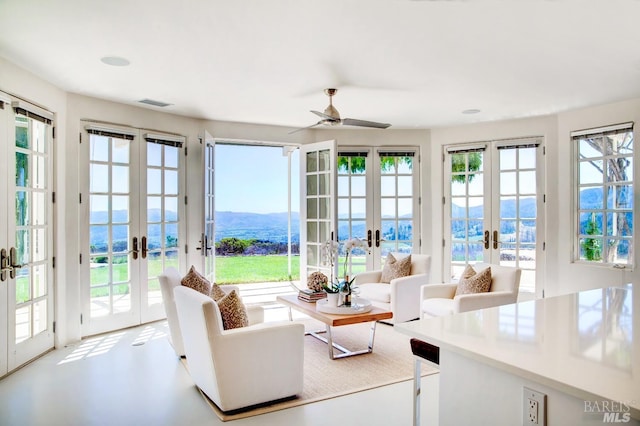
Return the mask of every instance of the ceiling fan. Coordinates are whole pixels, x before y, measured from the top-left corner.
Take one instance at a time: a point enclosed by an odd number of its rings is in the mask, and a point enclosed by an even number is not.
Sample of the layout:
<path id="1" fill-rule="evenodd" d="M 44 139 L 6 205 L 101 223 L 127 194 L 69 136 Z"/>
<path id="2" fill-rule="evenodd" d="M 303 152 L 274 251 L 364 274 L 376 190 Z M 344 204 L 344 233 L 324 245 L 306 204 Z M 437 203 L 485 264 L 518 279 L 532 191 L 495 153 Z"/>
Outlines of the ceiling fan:
<path id="1" fill-rule="evenodd" d="M 341 119 L 340 115 L 336 108 L 332 105 L 332 97 L 336 94 L 338 89 L 334 88 L 328 88 L 323 91 L 329 98 L 330 102 L 326 109 L 322 112 L 312 110 L 310 111 L 321 118 L 321 120 L 310 126 L 291 131 L 289 134 L 314 127 L 319 125 L 334 126 L 344 125 L 384 129 L 390 127 L 392 124 L 347 118 Z"/>

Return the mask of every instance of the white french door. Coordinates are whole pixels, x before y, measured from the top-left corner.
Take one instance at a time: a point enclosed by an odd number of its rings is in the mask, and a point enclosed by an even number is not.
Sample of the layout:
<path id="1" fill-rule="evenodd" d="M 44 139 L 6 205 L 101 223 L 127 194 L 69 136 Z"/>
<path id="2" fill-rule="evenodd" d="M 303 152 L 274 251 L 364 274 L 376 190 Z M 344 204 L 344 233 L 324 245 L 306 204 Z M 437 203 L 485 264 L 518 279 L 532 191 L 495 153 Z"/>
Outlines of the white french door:
<path id="1" fill-rule="evenodd" d="M 417 148 L 401 149 L 380 147 L 376 148 L 362 147 L 355 148 L 339 147 L 338 152 L 338 195 L 338 241 L 357 238 L 367 241 L 369 250 L 356 249 L 349 258 L 346 274 L 352 276 L 359 272 L 381 268 L 388 253 L 394 252 L 409 253 L 420 251 L 419 193 L 418 162 Z"/>
<path id="2" fill-rule="evenodd" d="M 541 137 L 493 142 L 477 145 L 458 145 L 445 147 L 445 206 L 445 231 L 444 276 L 457 279 L 467 263 L 486 262 L 523 268 L 519 291 L 534 293 L 542 297 L 541 271 L 543 267 L 544 233 L 543 150 Z"/>
<path id="3" fill-rule="evenodd" d="M 53 213 L 52 202 L 53 166 L 52 149 L 53 141 L 51 125 L 53 116 L 50 112 L 4 95 L 0 93 L 0 198 L 9 201 L 0 207 L 0 376 L 13 370 L 53 347 L 54 342 L 53 313 Z"/>
<path id="4" fill-rule="evenodd" d="M 203 214 L 204 222 L 200 241 L 200 245 L 197 249 L 203 257 L 204 276 L 211 282 L 215 282 L 215 140 L 206 130 L 202 142 L 203 172 L 203 178 L 204 198 L 203 202 L 204 210 Z"/>
<path id="5" fill-rule="evenodd" d="M 88 123 L 82 136 L 81 155 L 83 159 L 81 202 L 84 220 L 82 224 L 82 253 L 80 257 L 83 287 L 83 311 L 82 315 L 83 335 L 90 335 L 131 326 L 163 318 L 164 314 L 158 277 L 166 267 L 180 268 L 185 252 L 180 249 L 184 232 L 184 199 L 182 192 L 183 137 L 165 134 L 143 133 L 136 129 L 112 126 L 107 127 Z"/>
<path id="6" fill-rule="evenodd" d="M 336 166 L 336 140 L 301 145 L 300 152 L 300 205 L 300 278 L 304 283 L 307 276 L 316 271 L 321 271 L 328 277 L 333 276 L 330 266 L 325 263 L 322 254 L 322 247 L 328 240 L 336 240 L 336 211 L 335 194 L 336 178 L 335 174 Z"/>

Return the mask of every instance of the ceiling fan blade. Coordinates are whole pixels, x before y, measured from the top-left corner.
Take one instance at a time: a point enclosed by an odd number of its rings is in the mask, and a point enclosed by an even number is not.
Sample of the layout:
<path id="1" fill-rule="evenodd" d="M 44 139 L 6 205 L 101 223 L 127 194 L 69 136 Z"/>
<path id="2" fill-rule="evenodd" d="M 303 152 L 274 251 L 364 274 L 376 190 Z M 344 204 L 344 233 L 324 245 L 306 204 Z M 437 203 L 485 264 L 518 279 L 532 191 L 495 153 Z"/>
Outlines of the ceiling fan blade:
<path id="1" fill-rule="evenodd" d="M 323 123 L 321 121 L 306 127 L 296 129 L 292 131 L 288 132 L 288 134 L 292 134 L 300 131 L 312 128 L 321 124 Z"/>
<path id="2" fill-rule="evenodd" d="M 342 124 L 345 125 L 354 126 L 367 127 L 385 129 L 392 125 L 387 123 L 383 123 L 354 119 L 346 118 L 342 120 Z"/>
<path id="3" fill-rule="evenodd" d="M 335 122 L 335 118 L 331 116 L 318 111 L 313 110 L 309 111 L 324 119 L 330 120 L 334 120 Z"/>

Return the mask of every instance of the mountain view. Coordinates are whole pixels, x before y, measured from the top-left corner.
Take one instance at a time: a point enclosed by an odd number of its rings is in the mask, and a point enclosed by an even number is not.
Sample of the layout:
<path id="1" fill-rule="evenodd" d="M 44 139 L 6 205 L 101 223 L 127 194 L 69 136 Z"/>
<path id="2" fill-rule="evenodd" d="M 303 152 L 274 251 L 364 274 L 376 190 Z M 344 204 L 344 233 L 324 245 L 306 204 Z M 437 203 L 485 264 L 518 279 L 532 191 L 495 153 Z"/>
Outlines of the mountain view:
<path id="1" fill-rule="evenodd" d="M 287 243 L 288 221 L 288 216 L 287 212 L 279 213 L 255 213 L 219 211 L 216 214 L 216 241 L 225 238 L 236 238 L 246 240 L 258 240 L 282 243 Z M 95 248 L 104 249 L 104 243 L 108 238 L 109 226 L 99 226 L 109 222 L 108 212 L 104 211 L 91 213 L 91 243 Z M 118 210 L 113 212 L 112 221 L 113 240 L 125 242 L 128 238 L 128 225 L 118 225 L 129 221 L 129 212 L 125 210 Z M 596 188 L 580 191 L 580 205 L 582 209 L 597 208 L 602 208 L 603 199 L 601 189 Z M 536 206 L 534 198 L 521 199 L 520 216 L 524 218 L 536 218 Z M 516 216 L 516 205 L 514 200 L 508 200 L 501 203 L 502 216 L 512 218 Z M 452 233 L 465 231 L 455 227 L 464 225 L 456 222 L 455 217 L 465 217 L 464 208 L 452 205 Z M 292 242 L 299 243 L 299 226 L 300 222 L 299 213 L 293 211 L 291 228 L 292 236 Z M 152 226 L 147 229 L 149 242 L 159 241 L 161 228 Z M 148 213 L 150 222 L 160 221 L 161 216 L 161 210 L 152 208 Z M 471 218 L 479 218 L 483 216 L 482 206 L 470 208 L 469 214 Z M 347 235 L 348 229 L 340 223 L 338 235 L 342 236 Z M 366 231 L 363 223 L 359 228 L 353 228 L 354 233 L 364 235 Z M 176 220 L 178 214 L 174 212 L 167 212 L 167 220 Z M 579 227 L 584 230 L 589 219 L 585 217 Z M 502 233 L 509 233 L 508 229 L 502 229 Z M 613 200 L 608 200 L 607 204 L 611 204 Z M 478 235 L 482 234 L 482 230 L 478 230 Z M 408 228 L 407 233 L 412 232 Z"/>

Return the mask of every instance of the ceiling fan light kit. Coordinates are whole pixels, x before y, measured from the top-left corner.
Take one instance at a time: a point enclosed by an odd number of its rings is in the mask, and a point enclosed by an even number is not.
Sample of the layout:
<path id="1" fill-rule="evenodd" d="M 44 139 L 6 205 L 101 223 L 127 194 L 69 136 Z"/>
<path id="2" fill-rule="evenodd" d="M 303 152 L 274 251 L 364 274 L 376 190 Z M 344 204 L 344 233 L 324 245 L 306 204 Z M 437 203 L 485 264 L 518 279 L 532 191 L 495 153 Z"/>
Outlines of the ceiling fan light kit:
<path id="1" fill-rule="evenodd" d="M 391 124 L 362 120 L 346 118 L 342 120 L 339 113 L 332 103 L 332 97 L 336 94 L 338 89 L 334 88 L 328 88 L 323 91 L 329 98 L 330 103 L 323 112 L 312 110 L 310 111 L 321 118 L 321 120 L 311 126 L 300 128 L 288 133 L 293 133 L 320 125 L 331 126 L 337 126 L 342 125 L 373 128 L 385 129 L 391 126 Z"/>

